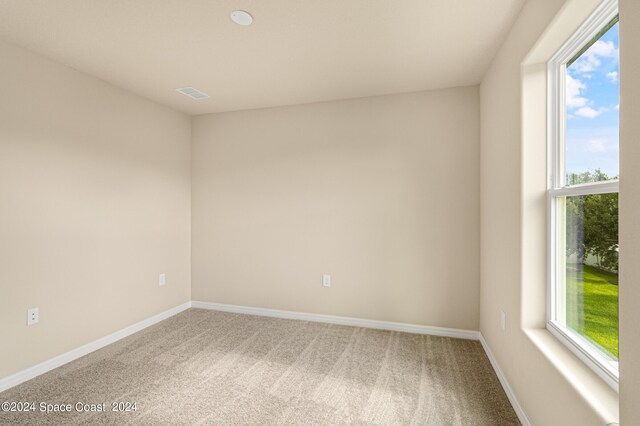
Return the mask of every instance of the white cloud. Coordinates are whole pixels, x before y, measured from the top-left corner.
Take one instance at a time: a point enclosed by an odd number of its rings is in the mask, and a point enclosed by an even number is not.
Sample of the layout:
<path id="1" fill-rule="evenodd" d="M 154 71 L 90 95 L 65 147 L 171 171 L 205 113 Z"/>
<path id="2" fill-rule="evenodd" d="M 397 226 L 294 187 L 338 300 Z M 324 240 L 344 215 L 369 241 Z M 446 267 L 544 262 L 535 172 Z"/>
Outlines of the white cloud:
<path id="1" fill-rule="evenodd" d="M 598 40 L 584 53 L 587 55 L 606 57 L 615 57 L 618 53 L 613 41 L 608 41 Z"/>
<path id="2" fill-rule="evenodd" d="M 613 83 L 615 83 L 616 82 L 618 78 L 618 73 L 615 71 L 613 71 L 606 74 L 607 78 Z"/>
<path id="3" fill-rule="evenodd" d="M 607 58 L 618 59 L 618 50 L 612 41 L 608 41 L 598 40 L 575 62 L 571 66 L 572 69 L 579 73 L 584 73 L 592 71 L 601 65 L 601 58 Z"/>
<path id="4" fill-rule="evenodd" d="M 572 77 L 568 74 L 566 74 L 566 103 L 567 107 L 571 109 L 580 108 L 586 106 L 589 100 L 580 96 L 582 91 L 586 89 L 586 85 L 579 80 Z"/>
<path id="5" fill-rule="evenodd" d="M 602 139 L 592 139 L 587 141 L 586 146 L 588 151 L 592 153 L 600 153 L 606 151 L 606 141 Z"/>
<path id="6" fill-rule="evenodd" d="M 575 113 L 575 115 L 586 118 L 594 118 L 598 116 L 602 111 L 599 111 L 592 108 L 588 106 L 586 106 L 579 108 Z"/>
<path id="7" fill-rule="evenodd" d="M 572 69 L 578 73 L 585 73 L 594 71 L 597 67 L 601 65 L 601 61 L 594 57 L 582 57 L 571 65 Z"/>
<path id="8" fill-rule="evenodd" d="M 615 107 L 616 110 L 619 110 L 620 108 L 619 104 L 618 103 Z"/>

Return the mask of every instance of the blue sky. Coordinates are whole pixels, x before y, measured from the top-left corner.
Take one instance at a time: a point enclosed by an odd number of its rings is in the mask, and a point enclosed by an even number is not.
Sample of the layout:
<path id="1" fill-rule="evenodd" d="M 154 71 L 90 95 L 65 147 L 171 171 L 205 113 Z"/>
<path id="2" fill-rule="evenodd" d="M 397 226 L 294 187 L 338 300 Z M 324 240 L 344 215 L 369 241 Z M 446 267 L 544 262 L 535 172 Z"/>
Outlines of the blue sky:
<path id="1" fill-rule="evenodd" d="M 616 24 L 573 63 L 567 69 L 566 94 L 567 111 L 566 138 L 566 174 L 578 173 L 599 168 L 612 178 L 619 175 L 619 39 L 618 24 Z"/>

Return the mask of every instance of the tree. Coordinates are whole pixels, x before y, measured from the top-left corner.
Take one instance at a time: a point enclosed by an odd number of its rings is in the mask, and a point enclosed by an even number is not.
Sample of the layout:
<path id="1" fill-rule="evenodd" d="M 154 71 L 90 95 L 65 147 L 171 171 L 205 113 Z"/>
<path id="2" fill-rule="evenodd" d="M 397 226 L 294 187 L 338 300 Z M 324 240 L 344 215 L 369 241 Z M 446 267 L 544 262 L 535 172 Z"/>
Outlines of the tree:
<path id="1" fill-rule="evenodd" d="M 594 194 L 579 196 L 567 197 L 566 201 L 567 245 L 567 255 L 575 254 L 580 261 L 584 262 L 589 254 L 596 256 L 601 267 L 611 270 L 618 270 L 618 193 L 609 193 L 605 194 Z M 579 174 L 572 174 L 567 177 L 568 184 L 573 185 L 611 179 L 598 169 L 594 172 L 589 171 Z"/>
<path id="2" fill-rule="evenodd" d="M 568 174 L 566 179 L 568 185 L 576 185 L 580 184 L 598 182 L 610 180 L 614 179 L 618 179 L 618 177 L 610 178 L 604 173 L 600 169 L 596 169 L 594 172 L 588 171 L 579 174 L 575 173 Z"/>

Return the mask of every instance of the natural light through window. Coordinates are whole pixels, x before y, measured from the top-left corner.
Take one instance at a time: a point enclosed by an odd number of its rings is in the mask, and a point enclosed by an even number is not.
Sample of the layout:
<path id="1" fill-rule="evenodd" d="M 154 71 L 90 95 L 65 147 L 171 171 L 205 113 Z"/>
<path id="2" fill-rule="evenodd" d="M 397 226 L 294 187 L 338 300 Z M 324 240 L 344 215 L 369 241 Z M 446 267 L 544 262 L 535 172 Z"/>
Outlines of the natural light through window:
<path id="1" fill-rule="evenodd" d="M 549 188 L 550 246 L 549 329 L 612 386 L 617 388 L 618 367 L 618 221 L 619 143 L 619 41 L 617 4 L 609 0 L 609 7 L 601 9 L 563 48 L 550 62 L 551 111 L 550 182 Z"/>
<path id="2" fill-rule="evenodd" d="M 618 24 L 616 20 L 606 32 L 572 62 L 567 64 L 566 77 L 566 162 L 567 184 L 574 184 L 613 179 L 619 176 L 619 47 Z"/>
<path id="3" fill-rule="evenodd" d="M 617 360 L 618 351 L 618 193 L 612 193 L 566 197 L 566 239 L 567 325 L 596 344 Z M 618 22 L 612 22 L 612 26 L 583 53 L 567 66 L 566 103 L 567 109 L 566 132 L 566 163 L 567 185 L 572 185 L 617 179 L 619 174 L 619 91 Z"/>

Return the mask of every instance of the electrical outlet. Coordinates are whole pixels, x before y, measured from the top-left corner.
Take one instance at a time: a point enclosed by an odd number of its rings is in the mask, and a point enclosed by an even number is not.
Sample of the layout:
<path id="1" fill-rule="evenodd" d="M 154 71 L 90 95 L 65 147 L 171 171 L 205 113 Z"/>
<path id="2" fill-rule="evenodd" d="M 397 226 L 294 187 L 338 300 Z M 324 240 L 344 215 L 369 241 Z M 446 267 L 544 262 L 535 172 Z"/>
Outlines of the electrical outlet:
<path id="1" fill-rule="evenodd" d="M 164 286 L 166 283 L 166 275 L 165 273 L 161 273 L 159 276 L 159 286 Z"/>
<path id="2" fill-rule="evenodd" d="M 506 329 L 506 315 L 504 311 L 502 310 L 500 310 L 500 324 L 502 331 L 505 331 Z"/>
<path id="3" fill-rule="evenodd" d="M 327 274 L 324 274 L 322 278 L 322 283 L 323 287 L 330 287 L 331 285 L 331 276 Z"/>
<path id="4" fill-rule="evenodd" d="M 35 324 L 39 322 L 39 308 L 30 308 L 32 309 L 28 309 L 27 316 L 27 325 L 30 326 Z"/>

